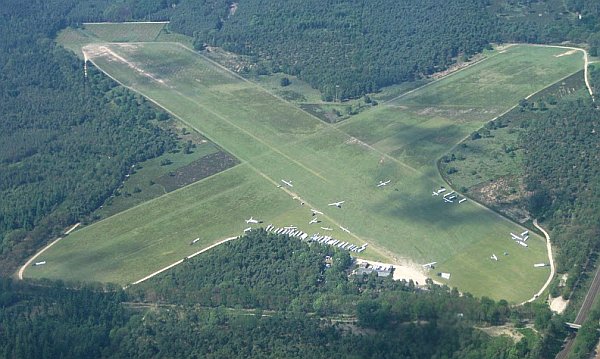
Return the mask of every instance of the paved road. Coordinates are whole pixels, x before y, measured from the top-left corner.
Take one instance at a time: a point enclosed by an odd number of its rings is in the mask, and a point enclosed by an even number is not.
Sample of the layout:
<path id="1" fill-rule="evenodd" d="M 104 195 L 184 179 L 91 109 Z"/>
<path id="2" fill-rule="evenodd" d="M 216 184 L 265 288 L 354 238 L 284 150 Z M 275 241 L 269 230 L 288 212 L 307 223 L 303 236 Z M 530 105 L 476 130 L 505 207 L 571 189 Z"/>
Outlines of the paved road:
<path id="1" fill-rule="evenodd" d="M 574 322 L 576 324 L 583 324 L 587 318 L 588 315 L 600 291 L 600 266 L 596 271 L 594 278 L 581 307 Z M 567 358 L 570 352 L 575 338 L 571 338 L 567 343 L 562 351 L 557 355 L 556 359 L 562 359 Z"/>

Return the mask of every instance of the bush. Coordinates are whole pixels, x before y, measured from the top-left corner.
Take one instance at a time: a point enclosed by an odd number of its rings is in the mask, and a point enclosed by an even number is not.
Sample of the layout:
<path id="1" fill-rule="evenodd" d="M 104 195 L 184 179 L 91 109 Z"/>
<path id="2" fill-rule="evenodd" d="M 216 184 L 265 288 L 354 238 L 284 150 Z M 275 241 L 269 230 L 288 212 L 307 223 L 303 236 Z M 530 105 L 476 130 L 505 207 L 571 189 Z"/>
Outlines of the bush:
<path id="1" fill-rule="evenodd" d="M 283 87 L 289 86 L 291 83 L 291 82 L 288 77 L 285 77 L 280 80 L 280 86 Z"/>

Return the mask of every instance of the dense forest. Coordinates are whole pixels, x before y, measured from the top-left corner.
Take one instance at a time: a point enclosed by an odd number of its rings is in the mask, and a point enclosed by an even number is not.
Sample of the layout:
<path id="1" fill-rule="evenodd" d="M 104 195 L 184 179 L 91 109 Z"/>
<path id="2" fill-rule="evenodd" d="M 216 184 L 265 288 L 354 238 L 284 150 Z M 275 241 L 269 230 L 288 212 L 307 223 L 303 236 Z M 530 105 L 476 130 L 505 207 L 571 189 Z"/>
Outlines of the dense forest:
<path id="1" fill-rule="evenodd" d="M 245 237 L 225 244 L 212 251 L 193 258 L 175 269 L 125 291 L 116 288 L 66 287 L 60 283 L 43 282 L 35 283 L 0 280 L 0 356 L 16 358 L 51 358 L 55 357 L 118 358 L 202 357 L 207 358 L 326 358 L 550 358 L 560 345 L 560 336 L 564 334 L 559 317 L 552 317 L 548 307 L 533 304 L 511 309 L 505 301 L 495 302 L 487 298 L 477 299 L 431 283 L 423 290 L 406 283 L 376 276 L 348 277 L 350 267 L 347 254 L 282 236 L 270 235 L 262 231 L 255 231 Z M 507 336 L 490 336 L 479 328 L 509 323 L 525 335 L 517 343 Z M 330 311 L 318 310 L 324 301 L 333 304 Z M 228 294 L 249 293 L 240 300 Z M 294 302 L 298 293 L 306 295 Z M 301 307 L 312 303 L 313 309 Z"/>
<path id="2" fill-rule="evenodd" d="M 558 271 L 565 272 L 584 265 L 591 252 L 598 250 L 600 243 L 600 209 L 598 200 L 600 196 L 600 168 L 597 164 L 600 159 L 600 140 L 596 132 L 600 130 L 600 114 L 592 100 L 579 99 L 560 103 L 557 107 L 549 111 L 540 120 L 531 122 L 528 129 L 524 134 L 523 142 L 529 144 L 526 149 L 526 186 L 533 194 L 530 199 L 529 208 L 534 216 L 547 219 L 554 230 L 554 241 L 560 248 Z"/>
<path id="3" fill-rule="evenodd" d="M 52 41 L 56 31 L 67 25 L 68 14 L 77 1 L 34 1 L 24 3 L 12 0 L 3 3 L 0 13 L 0 69 L 0 218 L 0 271 L 8 273 L 29 253 L 48 239 L 49 235 L 73 223 L 101 205 L 123 181 L 135 163 L 157 156 L 176 145 L 174 136 L 150 122 L 157 117 L 157 111 L 141 98 L 126 91 L 112 91 L 117 84 L 94 69 L 89 69 L 88 78 L 84 80 L 83 63 Z"/>
<path id="4" fill-rule="evenodd" d="M 333 1 L 288 1 L 271 4 L 267 1 L 245 0 L 233 3 L 226 0 L 182 0 L 169 11 L 170 29 L 195 37 L 196 48 L 203 49 L 206 45 L 217 46 L 249 58 L 252 65 L 244 67 L 242 71 L 260 74 L 283 72 L 300 77 L 322 92 L 324 99 L 331 100 L 350 98 L 377 91 L 384 86 L 412 80 L 443 70 L 458 61 L 464 61 L 494 42 L 518 42 L 555 43 L 566 41 L 589 43 L 591 55 L 595 55 L 600 47 L 600 11 L 596 2 L 576 0 L 546 0 L 542 1 L 520 0 L 399 1 L 381 0 L 374 1 L 355 0 Z"/>
<path id="5" fill-rule="evenodd" d="M 201 48 L 206 44 L 218 46 L 235 53 L 257 57 L 255 73 L 283 72 L 300 77 L 322 92 L 325 99 L 356 97 L 392 84 L 408 81 L 447 68 L 460 55 L 467 58 L 483 49 L 490 42 L 492 17 L 485 10 L 484 0 L 464 0 L 441 2 L 437 0 L 415 1 L 399 1 L 380 0 L 367 2 L 363 0 L 328 1 L 288 1 L 272 6 L 260 1 L 241 1 L 234 6 L 228 1 L 203 1 L 203 11 L 193 11 L 199 2 L 184 1 L 174 11 L 170 27 L 176 31 L 195 36 L 196 48 Z"/>

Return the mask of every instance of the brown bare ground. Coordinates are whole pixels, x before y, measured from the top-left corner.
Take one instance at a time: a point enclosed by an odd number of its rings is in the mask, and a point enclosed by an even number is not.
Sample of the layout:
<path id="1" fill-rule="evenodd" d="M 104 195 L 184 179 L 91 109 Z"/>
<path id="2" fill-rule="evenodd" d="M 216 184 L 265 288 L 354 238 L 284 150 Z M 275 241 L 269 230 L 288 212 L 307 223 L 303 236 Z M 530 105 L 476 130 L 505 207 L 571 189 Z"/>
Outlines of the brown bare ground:
<path id="1" fill-rule="evenodd" d="M 489 206 L 522 223 L 530 219 L 530 215 L 522 206 L 522 199 L 530 195 L 525 189 L 522 179 L 507 177 L 501 177 L 492 181 L 483 183 L 470 189 L 472 197 L 488 206 Z M 513 188 L 517 188 L 515 193 L 510 193 Z"/>

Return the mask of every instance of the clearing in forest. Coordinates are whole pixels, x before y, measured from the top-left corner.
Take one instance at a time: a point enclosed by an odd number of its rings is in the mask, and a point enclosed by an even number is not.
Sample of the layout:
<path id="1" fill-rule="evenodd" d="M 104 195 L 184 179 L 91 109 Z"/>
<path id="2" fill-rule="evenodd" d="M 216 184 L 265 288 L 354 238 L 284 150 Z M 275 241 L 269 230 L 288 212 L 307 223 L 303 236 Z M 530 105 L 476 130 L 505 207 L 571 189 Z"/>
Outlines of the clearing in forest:
<path id="1" fill-rule="evenodd" d="M 309 233 L 322 232 L 320 226 L 333 227 L 332 236 L 358 244 L 369 243 L 365 258 L 412 265 L 436 261 L 439 265 L 430 275 L 443 271 L 451 273 L 450 280 L 439 280 L 464 291 L 517 302 L 529 298 L 544 282 L 548 275 L 547 269 L 533 268 L 534 263 L 547 261 L 544 242 L 538 236 L 532 235 L 527 249 L 510 240 L 510 233 L 523 231 L 518 225 L 471 201 L 447 203 L 431 192 L 443 184 L 436 169 L 435 160 L 472 131 L 515 104 L 522 98 L 582 68 L 578 55 L 554 57 L 563 50 L 523 46 L 515 46 L 482 62 L 359 115 L 338 127 L 325 123 L 252 83 L 242 79 L 180 44 L 155 42 L 132 45 L 101 44 L 110 51 L 100 51 L 99 46 L 87 48 L 95 51 L 94 64 L 114 78 L 157 103 L 239 159 L 241 164 L 233 168 L 74 232 L 43 255 L 47 265 L 28 269 L 25 276 L 129 283 L 198 250 L 189 243 L 198 236 L 204 246 L 240 232 L 248 225 L 243 221 L 251 216 L 279 226 L 294 224 Z M 320 224 L 310 225 L 310 206 L 325 213 Z M 293 180 L 293 187 L 278 188 L 282 179 Z M 330 207 L 329 203 L 343 200 L 342 208 Z M 378 181 L 391 180 L 388 186 L 377 187 Z M 346 227 L 352 234 L 342 232 L 338 226 Z M 489 260 L 493 253 L 499 257 L 498 261 Z"/>

